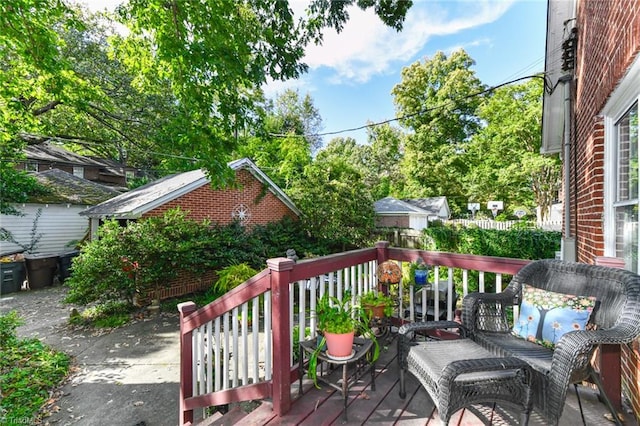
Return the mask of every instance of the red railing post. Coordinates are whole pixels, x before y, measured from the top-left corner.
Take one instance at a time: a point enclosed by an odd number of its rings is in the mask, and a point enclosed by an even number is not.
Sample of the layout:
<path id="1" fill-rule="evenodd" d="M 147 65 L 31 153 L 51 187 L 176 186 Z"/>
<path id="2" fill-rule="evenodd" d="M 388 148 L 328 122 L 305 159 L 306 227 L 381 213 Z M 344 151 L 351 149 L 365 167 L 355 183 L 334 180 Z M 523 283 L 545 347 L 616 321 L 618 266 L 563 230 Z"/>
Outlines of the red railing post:
<path id="1" fill-rule="evenodd" d="M 376 242 L 375 246 L 377 253 L 377 258 L 378 264 L 379 264 L 389 259 L 389 250 L 390 243 L 387 241 L 380 241 Z"/>
<path id="2" fill-rule="evenodd" d="M 196 310 L 196 305 L 192 302 L 185 302 L 178 304 L 177 308 L 180 314 L 180 376 L 179 425 L 189 424 L 193 423 L 193 410 L 185 410 L 185 399 L 193 396 L 193 361 L 192 352 L 193 348 L 192 341 L 192 331 L 185 331 L 184 318 Z"/>
<path id="3" fill-rule="evenodd" d="M 290 274 L 295 264 L 293 260 L 285 258 L 275 258 L 266 261 L 271 273 L 272 327 L 273 346 L 272 351 L 273 366 L 272 383 L 272 391 L 273 409 L 277 416 L 281 416 L 287 413 L 291 407 L 290 388 L 290 356 L 291 346 L 290 337 L 291 323 L 290 325 L 289 292 Z"/>

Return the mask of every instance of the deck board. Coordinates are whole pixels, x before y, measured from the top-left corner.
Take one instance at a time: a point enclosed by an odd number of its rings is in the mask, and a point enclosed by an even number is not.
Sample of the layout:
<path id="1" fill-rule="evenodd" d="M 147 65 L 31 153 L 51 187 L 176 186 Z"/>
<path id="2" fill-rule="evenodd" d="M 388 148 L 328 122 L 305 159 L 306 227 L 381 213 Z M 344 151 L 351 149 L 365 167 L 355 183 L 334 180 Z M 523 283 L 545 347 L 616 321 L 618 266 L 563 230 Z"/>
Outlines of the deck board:
<path id="1" fill-rule="evenodd" d="M 308 379 L 304 380 L 303 395 L 298 397 L 298 382 L 292 384 L 292 393 L 295 397 L 291 409 L 285 416 L 269 418 L 264 415 L 265 406 L 261 407 L 263 424 L 271 426 L 291 426 L 295 425 L 312 426 L 346 425 L 407 426 L 433 426 L 441 424 L 433 403 L 427 393 L 414 376 L 408 373 L 406 377 L 406 387 L 407 395 L 405 399 L 399 398 L 399 373 L 396 343 L 392 342 L 384 342 L 379 359 L 376 364 L 376 392 L 370 389 L 370 375 L 366 374 L 349 390 L 348 411 L 348 423 L 342 422 L 343 400 L 340 392 L 323 384 L 320 389 L 315 388 Z M 489 405 L 471 406 L 454 414 L 449 424 L 457 426 L 469 426 L 490 425 L 494 426 L 513 425 L 519 421 L 520 415 L 509 408 Z M 598 400 L 596 391 L 584 386 L 579 386 L 587 425 L 612 424 L 603 417 L 608 411 L 605 405 Z M 573 385 L 568 390 L 566 404 L 559 426 L 571 426 L 582 423 Z M 547 423 L 534 411 L 529 422 L 530 426 L 542 426 Z M 625 415 L 625 426 L 639 426 L 632 415 Z M 250 415 L 246 418 L 247 424 L 260 425 L 260 421 L 253 422 Z M 337 369 L 332 372 L 334 378 L 340 377 L 341 369 Z"/>

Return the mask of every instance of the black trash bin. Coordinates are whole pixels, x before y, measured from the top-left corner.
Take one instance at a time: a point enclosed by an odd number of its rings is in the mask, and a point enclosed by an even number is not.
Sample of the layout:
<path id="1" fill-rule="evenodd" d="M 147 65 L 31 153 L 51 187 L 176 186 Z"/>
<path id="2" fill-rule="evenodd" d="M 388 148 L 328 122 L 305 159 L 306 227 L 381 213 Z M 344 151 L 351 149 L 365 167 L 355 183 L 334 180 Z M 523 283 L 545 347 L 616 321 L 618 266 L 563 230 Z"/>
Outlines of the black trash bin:
<path id="1" fill-rule="evenodd" d="M 27 277 L 29 284 L 29 288 L 33 290 L 43 288 L 47 286 L 52 286 L 55 275 L 58 265 L 58 254 L 27 254 L 25 258 Z"/>
<path id="2" fill-rule="evenodd" d="M 19 291 L 25 279 L 25 261 L 12 261 L 10 262 L 0 262 L 0 295 Z"/>
<path id="3" fill-rule="evenodd" d="M 71 275 L 72 259 L 79 254 L 79 250 L 73 250 L 65 252 L 59 254 L 58 265 L 58 277 L 61 283 L 62 283 Z"/>

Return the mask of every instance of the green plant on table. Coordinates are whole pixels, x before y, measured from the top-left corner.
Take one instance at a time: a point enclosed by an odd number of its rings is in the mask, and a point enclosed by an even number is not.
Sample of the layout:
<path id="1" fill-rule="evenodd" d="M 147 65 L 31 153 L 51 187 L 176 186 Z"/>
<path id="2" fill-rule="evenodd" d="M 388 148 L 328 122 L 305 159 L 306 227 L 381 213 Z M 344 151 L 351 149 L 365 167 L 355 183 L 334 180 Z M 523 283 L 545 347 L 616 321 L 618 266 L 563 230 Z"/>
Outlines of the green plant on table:
<path id="1" fill-rule="evenodd" d="M 309 358 L 308 371 L 309 378 L 312 379 L 316 387 L 318 387 L 317 378 L 317 362 L 318 356 L 323 349 L 326 343 L 326 338 L 325 333 L 341 334 L 345 334 L 353 332 L 373 341 L 374 349 L 370 362 L 374 362 L 379 356 L 379 346 L 375 336 L 369 326 L 369 319 L 363 310 L 361 306 L 351 303 L 351 294 L 348 292 L 344 295 L 342 300 L 336 297 L 330 297 L 325 293 L 322 298 L 318 301 L 315 312 L 317 320 L 318 330 L 322 337 L 316 348 Z"/>
<path id="2" fill-rule="evenodd" d="M 364 310 L 371 315 L 371 309 L 367 307 L 372 307 L 383 306 L 384 316 L 391 316 L 393 313 L 394 301 L 391 297 L 386 295 L 380 291 L 374 291 L 372 290 L 361 295 L 360 299 L 360 303 Z"/>

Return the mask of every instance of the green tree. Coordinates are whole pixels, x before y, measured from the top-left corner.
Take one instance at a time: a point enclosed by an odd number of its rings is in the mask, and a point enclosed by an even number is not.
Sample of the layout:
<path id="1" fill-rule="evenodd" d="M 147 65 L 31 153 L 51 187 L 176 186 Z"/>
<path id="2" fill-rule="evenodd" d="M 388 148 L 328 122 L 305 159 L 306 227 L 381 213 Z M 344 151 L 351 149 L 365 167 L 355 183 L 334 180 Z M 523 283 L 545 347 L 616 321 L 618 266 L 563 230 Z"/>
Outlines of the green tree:
<path id="1" fill-rule="evenodd" d="M 288 193 L 303 213 L 303 220 L 305 227 L 313 237 L 326 241 L 333 241 L 342 245 L 342 249 L 361 246 L 368 243 L 374 224 L 374 217 L 373 200 L 363 181 L 361 173 L 343 159 L 332 157 L 326 160 L 317 159 L 305 169 L 304 177 L 295 184 Z"/>
<path id="2" fill-rule="evenodd" d="M 226 164 L 236 143 L 235 132 L 256 117 L 256 105 L 261 99 L 260 88 L 267 78 L 284 79 L 298 76 L 308 68 L 302 61 L 305 46 L 312 42 L 321 42 L 323 29 L 330 27 L 340 30 L 349 18 L 347 8 L 352 5 L 365 9 L 373 8 L 383 22 L 399 31 L 411 2 L 352 0 L 340 2 L 312 1 L 305 17 L 296 21 L 287 1 L 240 2 L 233 0 L 191 2 L 155 0 L 132 0 L 119 7 L 118 18 L 131 30 L 127 36 L 113 36 L 109 39 L 111 59 L 126 67 L 125 76 L 137 92 L 160 97 L 160 105 L 167 107 L 164 96 L 172 97 L 170 121 L 164 121 L 154 139 L 163 152 L 169 155 L 160 165 L 168 169 L 191 169 L 196 165 L 205 167 L 214 183 L 224 183 L 234 177 Z M 39 133 L 45 127 L 40 117 L 62 105 L 88 111 L 91 102 L 105 101 L 105 88 L 91 81 L 82 71 L 74 66 L 75 58 L 64 56 L 67 40 L 60 35 L 84 30 L 85 26 L 79 13 L 61 0 L 15 0 L 0 3 L 0 47 L 3 53 L 0 77 L 0 143 L 2 147 L 0 166 L 0 181 L 6 182 L 24 147 L 24 141 L 17 137 L 22 133 Z M 124 111 L 107 109 L 101 117 L 111 119 Z M 28 190 L 28 182 L 24 185 L 14 179 L 11 184 Z M 123 110 L 134 110 L 132 102 L 124 102 Z M 5 198 L 3 192 L 2 203 L 17 201 Z M 112 131 L 125 140 L 116 127 Z M 20 194 L 24 191 L 16 190 L 8 195 Z"/>
<path id="3" fill-rule="evenodd" d="M 256 122 L 256 129 L 250 131 L 253 135 L 240 137 L 236 153 L 236 157 L 250 157 L 262 169 L 268 171 L 271 178 L 284 189 L 289 188 L 293 181 L 300 178 L 305 167 L 311 162 L 312 154 L 322 142 L 317 134 L 320 130 L 322 125 L 322 119 L 309 94 L 301 99 L 297 91 L 287 90 L 272 101 L 267 101 L 264 109 L 264 113 Z"/>
<path id="4" fill-rule="evenodd" d="M 181 129 L 181 133 L 172 135 L 172 147 L 185 155 L 200 158 L 199 164 L 208 169 L 214 182 L 232 178 L 225 163 L 236 142 L 234 135 L 252 117 L 261 87 L 269 79 L 285 79 L 297 77 L 308 69 L 302 61 L 305 47 L 310 42 L 320 42 L 324 28 L 331 27 L 340 30 L 348 19 L 347 7 L 354 4 L 363 9 L 373 8 L 385 23 L 399 30 L 411 2 L 371 1 L 367 0 L 335 2 L 317 0 L 310 2 L 306 18 L 295 19 L 287 1 L 268 1 L 240 2 L 233 0 L 190 2 L 155 0 L 132 0 L 119 9 L 119 16 L 132 32 L 118 45 L 117 52 L 138 77 L 142 87 L 154 87 L 158 78 L 169 78 L 180 108 L 173 129 Z"/>
<path id="5" fill-rule="evenodd" d="M 369 147 L 368 152 L 365 158 L 366 181 L 372 192 L 374 201 L 388 196 L 397 196 L 402 194 L 404 185 L 404 180 L 400 166 L 404 157 L 404 141 L 405 135 L 401 129 L 392 126 L 388 124 L 369 128 L 367 132 Z"/>
<path id="6" fill-rule="evenodd" d="M 469 171 L 465 179 L 470 200 L 484 200 L 495 199 L 504 201 L 510 214 L 516 206 L 525 206 L 533 211 L 540 206 L 543 218 L 557 197 L 561 182 L 561 164 L 558 156 L 543 156 L 539 153 L 541 144 L 541 126 L 543 82 L 539 79 L 532 79 L 524 83 L 505 86 L 497 89 L 489 96 L 485 97 L 483 103 L 479 109 L 479 117 L 485 124 L 471 140 L 466 149 L 466 157 Z"/>
<path id="7" fill-rule="evenodd" d="M 470 67 L 475 63 L 464 50 L 458 50 L 447 56 L 441 52 L 436 53 L 434 57 L 423 62 L 419 61 L 402 70 L 402 81 L 392 89 L 398 117 L 401 124 L 414 132 L 406 138 L 402 171 L 405 177 L 404 196 L 410 197 L 431 196 L 448 196 L 451 209 L 457 211 L 462 209 L 465 201 L 462 179 L 466 172 L 466 165 L 461 156 L 470 137 L 479 127 L 476 111 L 481 99 L 477 94 L 485 88 Z"/>

